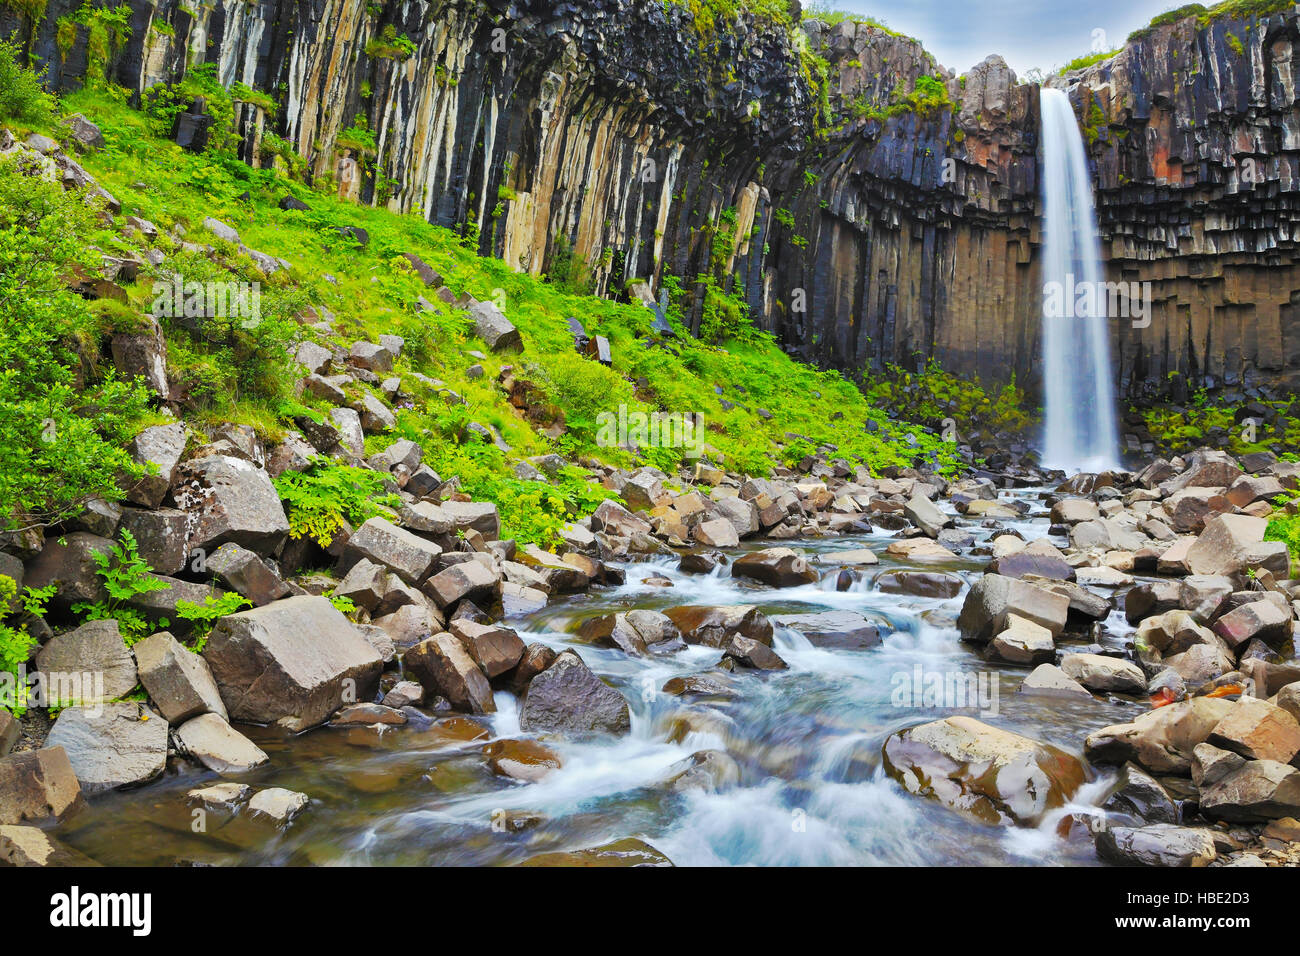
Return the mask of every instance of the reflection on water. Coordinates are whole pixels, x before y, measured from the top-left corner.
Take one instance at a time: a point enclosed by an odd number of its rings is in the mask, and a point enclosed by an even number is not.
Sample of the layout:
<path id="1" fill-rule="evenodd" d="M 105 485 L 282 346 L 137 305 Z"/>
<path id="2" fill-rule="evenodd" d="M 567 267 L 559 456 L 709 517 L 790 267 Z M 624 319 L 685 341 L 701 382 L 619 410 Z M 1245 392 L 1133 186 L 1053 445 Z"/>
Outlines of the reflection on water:
<path id="1" fill-rule="evenodd" d="M 684 575 L 668 560 L 629 565 L 626 585 L 572 597 L 511 623 L 526 641 L 577 649 L 589 666 L 626 696 L 633 710 L 632 731 L 625 739 L 592 741 L 546 740 L 564 766 L 536 783 L 520 784 L 492 774 L 480 751 L 492 739 L 519 736 L 519 702 L 508 692 L 497 693 L 497 713 L 486 718 L 444 717 L 422 727 L 322 729 L 291 739 L 269 728 L 241 728 L 271 756 L 271 765 L 239 779 L 257 787 L 280 786 L 310 794 L 310 808 L 283 833 L 244 816 L 210 812 L 201 820 L 185 801 L 186 790 L 217 781 L 216 775 L 185 765 L 144 789 L 105 796 L 59 828 L 62 838 L 107 865 L 282 864 L 494 865 L 514 863 L 541 852 L 593 846 L 630 836 L 642 837 L 680 865 L 783 865 L 1050 864 L 1095 862 L 1090 842 L 1070 843 L 1054 835 L 1064 807 L 1035 829 L 987 828 L 901 789 L 881 771 L 880 748 L 894 730 L 957 711 L 897 705 L 892 695 L 898 673 L 986 671 L 997 685 L 998 714 L 984 720 L 1078 753 L 1087 731 L 1134 716 L 1133 705 L 1018 696 L 1024 669 L 986 665 L 960 643 L 953 623 L 964 595 L 945 600 L 879 593 L 869 572 L 848 591 L 836 592 L 833 574 L 820 584 L 776 591 L 732 579 L 725 569 L 707 576 Z M 640 607 L 657 609 L 684 604 L 757 604 L 770 613 L 832 609 L 857 611 L 879 625 L 884 641 L 867 651 L 818 648 L 796 630 L 778 627 L 774 644 L 791 669 L 770 674 L 715 671 L 721 653 L 703 646 L 643 659 L 579 643 L 574 631 L 585 616 Z M 741 784 L 722 793 L 670 793 L 656 786 L 676 763 L 706 748 L 726 751 L 740 764 Z M 659 691 L 669 678 L 706 672 L 735 695 L 685 700 Z M 872 547 L 883 556 L 879 570 L 903 565 L 883 555 L 889 538 L 873 535 L 799 543 L 811 552 Z M 1027 539 L 1045 534 L 1048 523 L 1042 515 L 1010 523 Z M 977 577 L 984 558 L 924 567 Z M 1094 805 L 1108 781 L 1099 778 L 1078 793 L 1075 806 Z M 517 833 L 499 823 L 513 811 L 537 816 Z M 673 588 L 645 584 L 649 576 L 667 577 Z"/>

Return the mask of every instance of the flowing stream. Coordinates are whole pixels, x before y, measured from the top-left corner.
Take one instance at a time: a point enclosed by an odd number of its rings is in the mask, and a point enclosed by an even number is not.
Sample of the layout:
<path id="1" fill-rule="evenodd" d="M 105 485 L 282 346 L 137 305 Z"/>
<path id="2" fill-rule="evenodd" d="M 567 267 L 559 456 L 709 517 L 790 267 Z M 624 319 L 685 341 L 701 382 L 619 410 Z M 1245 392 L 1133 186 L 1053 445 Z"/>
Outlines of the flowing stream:
<path id="1" fill-rule="evenodd" d="M 989 665 L 959 641 L 954 624 L 965 593 L 943 600 L 882 593 L 872 583 L 877 573 L 896 566 L 948 571 L 974 581 L 987 558 L 910 565 L 883 555 L 890 538 L 870 535 L 794 542 L 812 553 L 872 546 L 882 563 L 846 592 L 836 592 L 834 572 L 817 585 L 777 590 L 731 578 L 727 568 L 707 577 L 681 574 L 674 558 L 627 565 L 627 584 L 572 597 L 510 623 L 526 641 L 575 648 L 593 670 L 624 693 L 633 709 L 632 732 L 624 738 L 586 741 L 544 740 L 563 758 L 563 766 L 538 782 L 522 784 L 493 775 L 480 752 L 489 739 L 520 736 L 517 700 L 508 692 L 497 693 L 498 713 L 487 718 L 442 717 L 426 727 L 320 729 L 292 738 L 270 728 L 243 728 L 271 757 L 271 765 L 240 779 L 257 787 L 279 786 L 308 793 L 313 803 L 285 830 L 212 812 L 199 834 L 185 791 L 219 781 L 216 775 L 184 762 L 144 788 L 102 796 L 59 828 L 59 836 L 106 864 L 490 865 L 518 862 L 538 853 L 587 847 L 638 836 L 681 865 L 1095 864 L 1091 840 L 1058 837 L 1057 824 L 1070 808 L 1055 811 L 1037 828 L 986 827 L 904 789 L 883 772 L 880 755 L 885 738 L 903 727 L 961 712 L 1078 753 L 1088 731 L 1135 717 L 1135 704 L 1102 700 L 1071 702 L 1016 693 L 1027 669 Z M 791 667 L 784 672 L 716 671 L 720 651 L 695 645 L 673 654 L 636 657 L 578 642 L 576 625 L 587 616 L 638 607 L 657 609 L 687 604 L 757 604 L 770 614 L 836 609 L 857 611 L 880 625 L 882 644 L 862 650 L 816 648 L 799 631 L 778 627 L 774 646 Z M 924 674 L 983 671 L 998 685 L 997 714 L 900 704 L 895 690 L 919 670 Z M 741 765 L 741 782 L 724 792 L 674 794 L 655 787 L 675 763 L 704 748 L 727 750 Z M 658 691 L 670 677 L 708 672 L 733 689 L 734 698 L 692 702 Z M 1026 519 L 1002 523 L 1030 539 L 1047 534 L 1048 518 L 1037 491 L 1015 492 L 1033 505 Z M 546 822 L 519 833 L 502 832 L 491 823 L 501 810 L 540 812 Z M 1111 780 L 1102 774 L 1084 786 L 1072 806 L 1096 805 Z M 670 579 L 672 588 L 645 583 L 654 574 Z M 978 544 L 992 532 L 972 525 Z"/>
<path id="2" fill-rule="evenodd" d="M 1063 91 L 1045 87 L 1041 89 L 1042 171 L 1044 214 L 1042 273 L 1044 288 L 1043 335 L 1045 417 L 1042 464 L 1069 472 L 1099 472 L 1117 467 L 1119 446 L 1107 314 L 1107 298 L 1102 281 L 1101 255 L 1083 139 L 1069 99 Z"/>

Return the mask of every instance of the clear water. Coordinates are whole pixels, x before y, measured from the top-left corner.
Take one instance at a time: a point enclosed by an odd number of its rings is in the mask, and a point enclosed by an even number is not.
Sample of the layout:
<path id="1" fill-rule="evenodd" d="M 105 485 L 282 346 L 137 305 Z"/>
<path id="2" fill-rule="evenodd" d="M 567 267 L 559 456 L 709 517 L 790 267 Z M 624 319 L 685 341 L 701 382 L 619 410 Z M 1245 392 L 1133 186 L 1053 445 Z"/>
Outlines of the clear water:
<path id="1" fill-rule="evenodd" d="M 583 742 L 548 740 L 565 765 L 540 782 L 520 785 L 492 775 L 479 751 L 490 738 L 519 736 L 518 704 L 509 692 L 497 693 L 498 710 L 478 739 L 468 741 L 464 717 L 440 722 L 428 729 L 320 729 L 291 739 L 267 728 L 242 728 L 272 756 L 271 765 L 242 779 L 256 786 L 282 786 L 310 794 L 313 804 L 283 833 L 245 819 L 208 815 L 206 832 L 196 833 L 186 790 L 218 781 L 216 775 L 188 765 L 141 789 L 104 796 L 59 828 L 61 837 L 105 864 L 497 865 L 517 862 L 540 852 L 593 846 L 625 837 L 641 837 L 680 865 L 1095 864 L 1091 841 L 1068 842 L 1055 834 L 1062 809 L 1036 828 L 988 828 L 906 791 L 882 773 L 880 755 L 885 738 L 901 728 L 958 711 L 893 705 L 893 675 L 911 672 L 989 670 L 1000 687 L 999 714 L 988 721 L 1078 753 L 1088 731 L 1135 716 L 1136 706 L 1098 700 L 1078 703 L 1017 695 L 1024 668 L 993 669 L 960 643 L 953 624 L 963 599 L 925 599 L 880 593 L 868 577 L 847 593 L 834 591 L 833 575 L 821 584 L 777 591 L 734 580 L 725 572 L 706 577 L 682 576 L 671 561 L 629 565 L 626 586 L 592 591 L 511 623 L 528 640 L 577 649 L 589 666 L 624 693 L 633 708 L 633 732 L 623 739 Z M 883 645 L 862 651 L 818 649 L 794 630 L 778 629 L 777 650 L 790 664 L 789 672 L 722 674 L 739 696 L 727 702 L 694 703 L 657 692 L 670 677 L 710 671 L 721 653 L 697 646 L 672 655 L 637 658 L 576 643 L 571 631 L 587 615 L 637 607 L 659 608 L 686 603 L 756 603 L 771 612 L 853 609 L 882 624 Z M 724 793 L 672 795 L 654 787 L 674 763 L 701 749 L 726 749 L 742 766 L 741 785 Z M 801 542 L 810 552 L 870 546 L 883 556 L 878 570 L 905 565 L 882 555 L 889 538 L 869 536 Z M 502 809 L 541 812 L 547 822 L 516 835 L 493 830 L 493 815 Z M 1013 523 L 1027 538 L 1046 533 L 1047 516 L 1037 504 L 1035 516 Z M 1110 782 L 1099 776 L 1077 794 L 1075 807 L 1093 804 Z M 951 570 L 973 581 L 985 558 L 923 567 Z M 672 589 L 644 584 L 651 574 L 668 577 Z"/>
<path id="2" fill-rule="evenodd" d="M 1106 300 L 1100 295 L 1080 302 L 1072 291 L 1087 286 L 1100 291 L 1102 279 L 1101 255 L 1083 139 L 1066 93 L 1045 87 L 1041 90 L 1043 223 L 1042 272 L 1044 287 L 1043 341 L 1045 414 L 1042 464 L 1070 472 L 1097 472 L 1117 467 L 1119 447 Z M 1067 310 L 1054 309 L 1049 290 L 1060 289 Z"/>

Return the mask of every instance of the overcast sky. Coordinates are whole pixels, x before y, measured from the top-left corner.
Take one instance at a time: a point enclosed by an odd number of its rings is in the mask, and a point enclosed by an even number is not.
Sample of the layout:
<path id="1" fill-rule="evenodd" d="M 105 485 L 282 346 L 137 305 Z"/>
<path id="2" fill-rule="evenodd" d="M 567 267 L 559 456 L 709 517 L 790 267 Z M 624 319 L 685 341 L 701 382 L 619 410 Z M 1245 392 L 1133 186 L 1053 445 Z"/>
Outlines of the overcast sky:
<path id="1" fill-rule="evenodd" d="M 1154 15 L 1182 4 L 1180 0 L 974 0 L 832 0 L 833 8 L 872 16 L 886 23 L 890 28 L 917 38 L 943 65 L 961 74 L 993 52 L 1001 54 L 1019 75 L 1036 66 L 1047 72 L 1093 50 L 1095 30 L 1105 31 L 1098 38 L 1108 49 L 1122 44 L 1130 32 L 1147 24 Z M 805 9 L 815 5 L 805 0 Z"/>

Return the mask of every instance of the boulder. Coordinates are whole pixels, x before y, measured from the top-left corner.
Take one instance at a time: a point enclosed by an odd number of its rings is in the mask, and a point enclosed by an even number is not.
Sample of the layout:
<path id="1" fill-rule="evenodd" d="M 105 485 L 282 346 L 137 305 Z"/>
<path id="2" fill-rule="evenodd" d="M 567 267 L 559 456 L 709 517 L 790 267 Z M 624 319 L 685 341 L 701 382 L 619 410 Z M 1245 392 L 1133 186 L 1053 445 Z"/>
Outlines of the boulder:
<path id="1" fill-rule="evenodd" d="M 1300 750 L 1300 725 L 1294 716 L 1279 706 L 1264 700 L 1243 696 L 1213 729 L 1207 741 L 1211 745 L 1240 755 L 1251 760 L 1266 759 L 1288 764 Z"/>
<path id="2" fill-rule="evenodd" d="M 1188 551 L 1186 561 L 1192 575 L 1231 575 L 1239 573 L 1245 569 L 1245 560 L 1252 547 L 1262 542 L 1268 522 L 1264 519 L 1232 514 L 1218 514 L 1206 521 L 1204 529 Z"/>
<path id="3" fill-rule="evenodd" d="M 188 556 L 188 534 L 190 518 L 186 513 L 173 509 L 144 510 L 126 507 L 121 513 L 120 527 L 135 539 L 139 556 L 156 572 L 165 575 L 175 574 L 186 567 Z"/>
<path id="4" fill-rule="evenodd" d="M 169 723 L 175 725 L 202 714 L 212 713 L 226 719 L 227 711 L 206 660 L 181 645 L 169 632 L 159 632 L 137 643 L 133 648 L 140 681 L 154 704 Z"/>
<path id="5" fill-rule="evenodd" d="M 488 541 L 498 540 L 500 533 L 500 519 L 496 504 L 491 502 L 468 502 L 449 500 L 441 505 L 442 510 L 451 520 L 456 531 L 467 533 L 471 530 L 478 531 Z"/>
<path id="6" fill-rule="evenodd" d="M 486 625 L 464 618 L 451 621 L 450 632 L 461 640 L 472 658 L 489 678 L 494 678 L 506 673 L 517 665 L 524 655 L 525 645 L 514 630 L 497 625 Z"/>
<path id="7" fill-rule="evenodd" d="M 768 671 L 788 669 L 788 664 L 767 645 L 739 635 L 734 635 L 724 648 L 724 659 L 729 659 L 746 668 Z"/>
<path id="8" fill-rule="evenodd" d="M 1213 833 L 1206 829 L 1183 827 L 1163 823 L 1144 827 L 1110 827 L 1097 834 L 1096 844 L 1098 855 L 1103 859 L 1120 865 L 1199 868 L 1207 866 L 1218 857 Z"/>
<path id="9" fill-rule="evenodd" d="M 1093 695 L 1082 685 L 1067 675 L 1058 667 L 1050 663 L 1044 663 L 1037 666 L 1025 679 L 1019 687 L 1019 693 L 1036 696 L 1055 697 L 1070 699 L 1091 700 Z"/>
<path id="10" fill-rule="evenodd" d="M 988 645 L 990 657 L 1014 664 L 1034 665 L 1049 663 L 1055 659 L 1056 649 L 1052 631 L 1014 613 L 1007 613 L 1005 629 L 998 633 Z"/>
<path id="11" fill-rule="evenodd" d="M 286 826 L 310 804 L 310 798 L 305 794 L 277 787 L 260 790 L 249 800 L 248 809 L 254 818 L 261 818 L 277 826 Z"/>
<path id="12" fill-rule="evenodd" d="M 523 350 L 522 338 L 519 332 L 493 302 L 477 302 L 469 307 L 469 314 L 474 324 L 475 334 L 484 341 L 493 352 L 511 351 L 518 352 Z"/>
<path id="13" fill-rule="evenodd" d="M 863 649 L 881 644 L 881 637 L 878 627 L 857 612 L 844 610 L 827 610 L 822 612 L 773 615 L 770 620 L 774 625 L 791 628 L 802 633 L 814 646 L 842 649 Z"/>
<path id="14" fill-rule="evenodd" d="M 639 839 L 628 838 L 600 846 L 571 851 L 559 851 L 540 854 L 528 858 L 518 865 L 526 867 L 673 867 L 672 862 L 665 855 Z"/>
<path id="15" fill-rule="evenodd" d="M 1091 762 L 1106 764 L 1133 761 L 1151 773 L 1185 775 L 1191 772 L 1194 747 L 1206 741 L 1215 727 L 1232 708 L 1232 702 L 1216 698 L 1196 697 L 1152 710 L 1140 715 L 1131 723 L 1108 726 L 1088 735 L 1085 741 L 1085 754 Z"/>
<path id="16" fill-rule="evenodd" d="M 147 473 L 125 488 L 126 501 L 148 508 L 158 508 L 172 486 L 175 471 L 185 450 L 187 442 L 186 428 L 183 424 L 175 423 L 144 428 L 128 445 L 127 450 L 135 463 L 146 468 L 151 473 Z"/>
<path id="17" fill-rule="evenodd" d="M 52 702 L 92 704 L 101 701 L 115 700 L 133 691 L 138 681 L 136 662 L 122 637 L 116 619 L 88 622 L 75 630 L 49 639 L 36 655 L 35 668 L 41 677 L 48 700 Z"/>
<path id="18" fill-rule="evenodd" d="M 447 631 L 421 642 L 407 652 L 403 660 L 404 667 L 430 694 L 442 696 L 458 711 L 475 714 L 495 713 L 496 707 L 491 687 L 483 671 L 460 639 Z"/>
<path id="19" fill-rule="evenodd" d="M 772 639 L 772 623 L 757 607 L 750 605 L 733 606 L 681 606 L 667 609 L 664 613 L 679 630 L 687 644 L 698 644 L 721 649 L 737 634 L 771 646 Z"/>
<path id="20" fill-rule="evenodd" d="M 63 867 L 84 868 L 100 866 L 96 861 L 56 839 L 37 827 L 0 825 L 0 866 L 21 867 Z"/>
<path id="21" fill-rule="evenodd" d="M 1083 522 L 1099 520 L 1101 516 L 1096 502 L 1087 499 L 1075 498 L 1067 498 L 1059 501 L 1053 505 L 1050 514 L 1051 524 L 1057 524 L 1076 525 Z"/>
<path id="22" fill-rule="evenodd" d="M 484 746 L 482 751 L 491 770 L 498 775 L 525 782 L 535 782 L 544 778 L 563 765 L 561 758 L 554 750 L 534 740 L 525 739 L 496 740 Z"/>
<path id="23" fill-rule="evenodd" d="M 108 790 L 140 784 L 160 776 L 165 769 L 168 743 L 168 723 L 145 706 L 135 702 L 113 702 L 67 708 L 61 711 L 47 739 L 47 745 L 64 749 L 83 792 L 89 795 Z"/>
<path id="24" fill-rule="evenodd" d="M 279 724 L 295 732 L 323 723 L 343 704 L 373 698 L 383 664 L 381 658 L 347 619 L 325 597 L 299 596 L 227 616 L 216 622 L 203 655 L 216 681 L 231 720 Z"/>
<path id="25" fill-rule="evenodd" d="M 1065 628 L 1071 601 L 1067 596 L 1021 580 L 993 574 L 986 574 L 972 587 L 965 600 L 957 624 L 964 640 L 982 644 L 987 643 L 1006 628 L 1006 617 L 1010 612 L 1046 628 L 1055 636 Z"/>
<path id="26" fill-rule="evenodd" d="M 1181 814 L 1176 804 L 1161 784 L 1135 764 L 1130 762 L 1124 765 L 1114 787 L 1102 803 L 1102 808 L 1109 813 L 1122 814 L 1146 823 L 1177 824 L 1181 822 Z"/>
<path id="27" fill-rule="evenodd" d="M 987 824 L 1037 823 L 1048 810 L 1065 805 L 1086 779 L 1081 761 L 1058 749 L 965 716 L 955 716 L 913 727 L 890 736 L 884 747 L 885 770 L 911 793 L 922 794 Z"/>
<path id="28" fill-rule="evenodd" d="M 245 773 L 269 761 L 268 756 L 247 738 L 233 729 L 223 717 L 215 713 L 208 713 L 189 719 L 174 732 L 181 750 L 211 770 L 221 775 Z"/>
<path id="29" fill-rule="evenodd" d="M 818 572 L 810 566 L 802 554 L 789 548 L 773 548 L 744 554 L 732 563 L 732 576 L 747 577 L 776 588 L 792 587 L 816 582 L 819 578 Z"/>
<path id="30" fill-rule="evenodd" d="M 951 524 L 951 519 L 944 515 L 930 499 L 915 493 L 904 509 L 904 513 L 911 522 L 930 538 L 937 538 L 940 531 Z"/>
<path id="31" fill-rule="evenodd" d="M 725 518 L 717 518 L 699 523 L 691 531 L 692 538 L 699 543 L 709 547 L 726 548 L 738 546 L 740 540 L 733 523 Z"/>
<path id="32" fill-rule="evenodd" d="M 0 824 L 11 825 L 29 821 L 59 820 L 81 804 L 81 787 L 65 750 L 55 744 L 44 749 L 11 754 L 0 759 Z"/>
<path id="33" fill-rule="evenodd" d="M 422 586 L 422 591 L 435 601 L 439 608 L 444 609 L 464 599 L 477 600 L 494 596 L 501 586 L 498 574 L 476 560 L 469 560 L 449 567 L 428 579 Z"/>
<path id="34" fill-rule="evenodd" d="M 1292 614 L 1272 601 L 1260 600 L 1239 607 L 1223 616 L 1214 624 L 1213 630 L 1235 651 L 1254 639 L 1258 639 L 1271 646 L 1279 646 L 1291 638 L 1293 630 Z"/>
<path id="35" fill-rule="evenodd" d="M 623 695 L 599 679 L 574 651 L 565 651 L 545 670 L 534 677 L 528 685 L 520 715 L 520 727 L 526 732 L 573 734 L 627 734 L 631 728 L 630 709 Z"/>
<path id="36" fill-rule="evenodd" d="M 277 553 L 288 537 L 289 525 L 279 498 L 266 471 L 247 461 L 229 456 L 210 456 L 189 461 L 178 467 L 174 494 L 177 506 L 191 515 L 190 550 L 201 548 L 209 553 L 229 541 L 260 555 Z"/>
<path id="37" fill-rule="evenodd" d="M 1300 771 L 1286 764 L 1265 759 L 1246 761 L 1210 783 L 1203 782 L 1199 794 L 1199 805 L 1201 813 L 1209 818 L 1248 823 L 1295 816 L 1300 813 Z"/>
<path id="38" fill-rule="evenodd" d="M 1145 693 L 1147 686 L 1146 678 L 1139 666 L 1131 661 L 1094 654 L 1067 654 L 1061 661 L 1061 669 L 1065 674 L 1092 691 L 1139 695 Z"/>
<path id="39" fill-rule="evenodd" d="M 258 607 L 289 596 L 292 592 L 276 571 L 256 554 L 236 544 L 231 543 L 223 545 L 205 558 L 206 571 L 212 572 L 223 586 L 249 599 Z"/>
<path id="40" fill-rule="evenodd" d="M 436 544 L 394 525 L 382 517 L 372 517 L 351 535 L 345 547 L 343 561 L 346 566 L 363 559 L 387 568 L 407 583 L 418 586 L 430 576 L 436 567 L 443 550 Z"/>
<path id="41" fill-rule="evenodd" d="M 108 599 L 102 578 L 98 575 L 95 555 L 110 555 L 114 547 L 113 541 L 85 532 L 74 532 L 61 536 L 47 538 L 39 554 L 26 565 L 24 583 L 27 588 L 34 590 L 53 585 L 57 588 L 49 606 L 59 611 L 67 612 L 77 603 L 97 603 Z"/>

